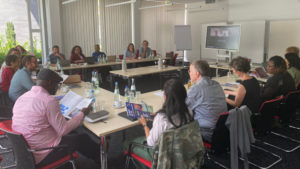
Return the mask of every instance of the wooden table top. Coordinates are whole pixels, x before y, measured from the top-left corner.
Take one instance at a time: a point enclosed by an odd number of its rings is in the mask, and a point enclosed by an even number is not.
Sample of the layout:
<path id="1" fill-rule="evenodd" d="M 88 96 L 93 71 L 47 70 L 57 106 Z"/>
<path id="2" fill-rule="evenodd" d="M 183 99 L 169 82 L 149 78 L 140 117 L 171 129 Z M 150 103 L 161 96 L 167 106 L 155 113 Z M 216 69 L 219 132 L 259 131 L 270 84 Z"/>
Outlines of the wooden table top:
<path id="1" fill-rule="evenodd" d="M 154 66 L 140 67 L 137 68 L 127 69 L 127 71 L 125 72 L 121 70 L 110 71 L 111 74 L 117 75 L 129 78 L 132 77 L 144 75 L 151 74 L 160 73 L 165 72 L 178 70 L 182 69 L 182 67 L 168 66 L 161 69 L 160 68 L 159 70 L 157 65 Z"/>

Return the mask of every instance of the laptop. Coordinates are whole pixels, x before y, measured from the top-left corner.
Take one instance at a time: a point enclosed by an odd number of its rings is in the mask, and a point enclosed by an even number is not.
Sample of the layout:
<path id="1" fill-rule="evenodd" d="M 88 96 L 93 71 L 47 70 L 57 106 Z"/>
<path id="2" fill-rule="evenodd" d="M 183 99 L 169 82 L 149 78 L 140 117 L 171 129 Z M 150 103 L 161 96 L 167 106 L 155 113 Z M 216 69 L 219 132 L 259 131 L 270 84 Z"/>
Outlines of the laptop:
<path id="1" fill-rule="evenodd" d="M 269 77 L 264 68 L 262 67 L 258 67 L 260 68 L 256 68 L 255 70 L 257 74 L 260 78 L 268 78 Z"/>
<path id="2" fill-rule="evenodd" d="M 92 57 L 85 57 L 84 59 L 87 64 L 94 64 L 95 62 L 94 58 Z"/>
<path id="3" fill-rule="evenodd" d="M 115 62 L 116 60 L 116 55 L 110 55 L 112 56 L 107 56 L 107 62 Z"/>
<path id="4" fill-rule="evenodd" d="M 71 63 L 70 60 L 60 60 L 59 62 L 62 67 L 69 67 Z"/>

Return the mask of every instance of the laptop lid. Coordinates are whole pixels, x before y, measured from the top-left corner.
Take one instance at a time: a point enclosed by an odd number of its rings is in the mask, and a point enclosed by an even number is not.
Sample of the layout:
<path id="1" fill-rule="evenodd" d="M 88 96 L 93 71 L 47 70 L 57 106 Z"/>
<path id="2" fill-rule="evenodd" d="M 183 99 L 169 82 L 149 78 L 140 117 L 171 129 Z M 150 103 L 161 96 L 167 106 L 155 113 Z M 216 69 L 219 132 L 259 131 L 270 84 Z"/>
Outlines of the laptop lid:
<path id="1" fill-rule="evenodd" d="M 70 60 L 60 60 L 59 63 L 60 63 L 62 67 L 66 67 L 70 66 L 71 62 L 70 64 Z"/>
<path id="2" fill-rule="evenodd" d="M 260 68 L 256 68 L 255 70 L 257 74 L 260 78 L 267 78 L 268 76 L 268 75 L 263 67 L 258 67 Z"/>
<path id="3" fill-rule="evenodd" d="M 94 58 L 92 57 L 85 57 L 84 59 L 87 64 L 94 64 L 95 62 Z"/>
<path id="4" fill-rule="evenodd" d="M 116 60 L 116 55 L 109 55 L 111 56 L 107 56 L 107 61 L 110 62 L 115 62 Z"/>

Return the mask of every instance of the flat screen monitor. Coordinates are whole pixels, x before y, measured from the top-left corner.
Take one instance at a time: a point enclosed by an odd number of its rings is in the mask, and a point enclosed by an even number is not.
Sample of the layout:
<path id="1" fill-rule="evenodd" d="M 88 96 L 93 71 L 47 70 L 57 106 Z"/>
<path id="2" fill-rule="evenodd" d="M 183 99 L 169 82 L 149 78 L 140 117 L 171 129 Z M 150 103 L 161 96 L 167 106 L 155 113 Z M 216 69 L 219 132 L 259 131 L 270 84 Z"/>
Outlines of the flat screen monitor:
<path id="1" fill-rule="evenodd" d="M 207 29 L 206 44 L 206 48 L 221 49 L 236 51 L 239 50 L 240 40 L 240 34 L 241 28 L 240 30 L 240 25 L 231 25 L 229 26 L 208 26 Z"/>

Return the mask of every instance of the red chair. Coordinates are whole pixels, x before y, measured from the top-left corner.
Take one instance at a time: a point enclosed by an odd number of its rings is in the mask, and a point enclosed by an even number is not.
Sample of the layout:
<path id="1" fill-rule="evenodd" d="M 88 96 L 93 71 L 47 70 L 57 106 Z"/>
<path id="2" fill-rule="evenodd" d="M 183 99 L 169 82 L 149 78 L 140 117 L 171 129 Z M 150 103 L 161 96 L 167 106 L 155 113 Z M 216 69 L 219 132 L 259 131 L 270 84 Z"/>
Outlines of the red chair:
<path id="1" fill-rule="evenodd" d="M 157 51 L 156 50 L 152 50 L 154 57 L 158 56 L 157 55 Z"/>
<path id="2" fill-rule="evenodd" d="M 139 56 L 139 49 L 137 49 L 136 54 L 136 58 L 140 57 Z"/>
<path id="3" fill-rule="evenodd" d="M 119 59 L 122 60 L 123 60 L 124 55 L 122 53 L 120 56 L 119 54 Z"/>
<path id="4" fill-rule="evenodd" d="M 29 147 L 22 134 L 16 132 L 12 130 L 11 125 L 12 125 L 12 121 L 11 120 L 8 120 L 0 122 L 0 130 L 4 132 L 7 135 L 8 139 L 12 145 L 13 150 L 15 159 L 16 168 L 29 168 L 36 169 L 35 162 L 32 152 L 42 151 L 46 150 L 55 149 L 66 149 L 66 152 L 68 147 L 66 146 L 60 146 L 43 148 L 35 150 L 29 148 Z M 39 169 L 48 169 L 56 167 L 61 166 L 69 162 L 71 163 L 74 169 L 76 169 L 76 165 L 74 159 L 79 157 L 77 153 L 70 153 L 70 154 L 62 158 L 57 161 L 47 165 L 47 166 L 40 167 Z"/>

